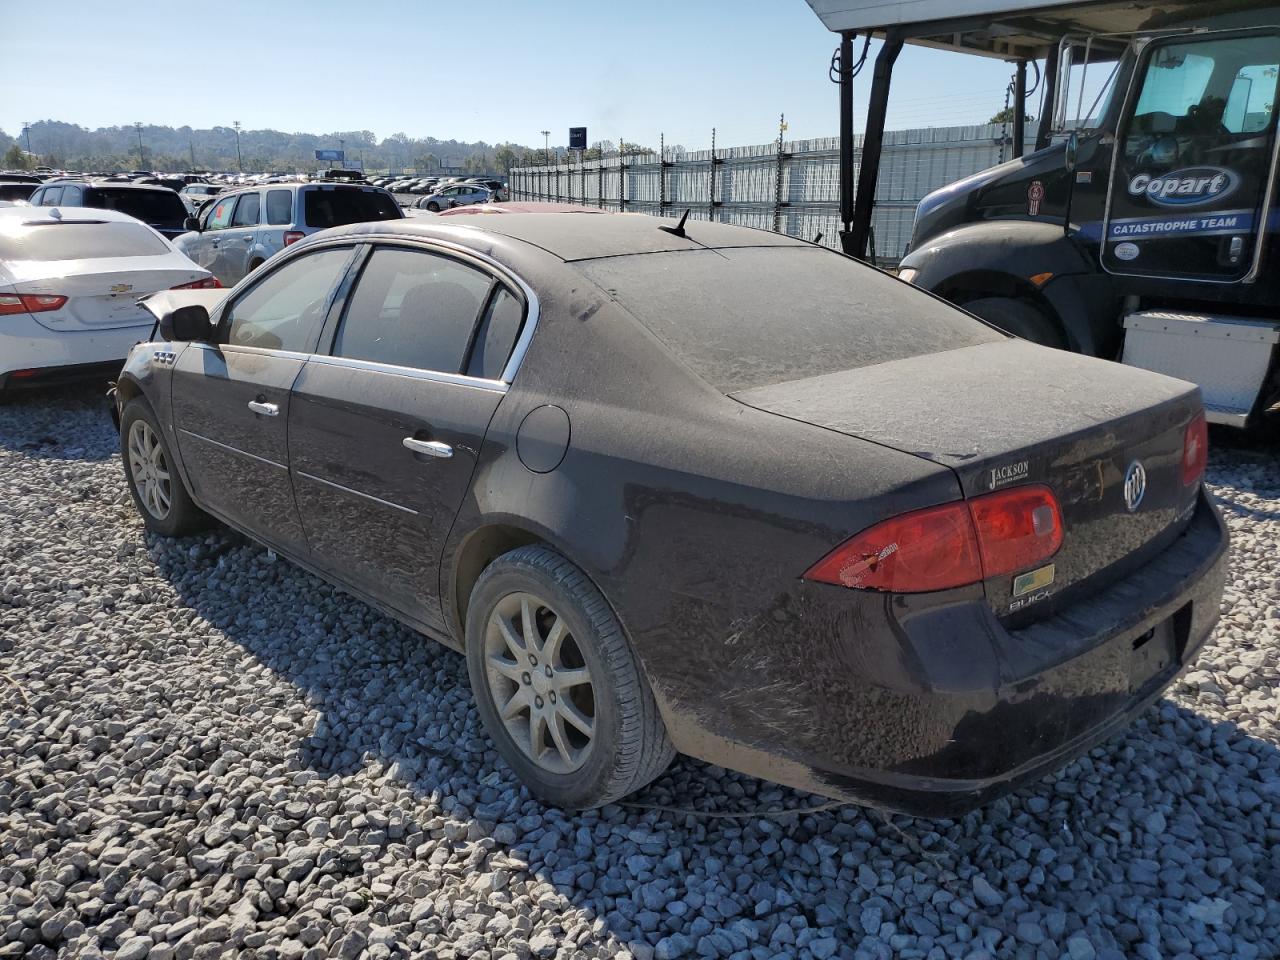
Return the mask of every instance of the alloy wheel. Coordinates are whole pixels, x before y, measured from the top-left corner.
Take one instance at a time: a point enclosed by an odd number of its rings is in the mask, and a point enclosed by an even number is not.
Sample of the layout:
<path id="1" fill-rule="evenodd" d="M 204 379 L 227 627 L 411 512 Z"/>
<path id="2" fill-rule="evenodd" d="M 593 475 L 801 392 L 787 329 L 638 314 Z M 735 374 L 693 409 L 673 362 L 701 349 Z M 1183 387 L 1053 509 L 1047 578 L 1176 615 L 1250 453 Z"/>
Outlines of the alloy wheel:
<path id="1" fill-rule="evenodd" d="M 162 520 L 169 515 L 172 503 L 172 482 L 169 467 L 162 444 L 152 427 L 144 419 L 134 420 L 129 431 L 128 451 L 131 476 L 138 498 L 144 507 L 155 519 Z"/>
<path id="2" fill-rule="evenodd" d="M 584 766 L 594 739 L 596 715 L 592 675 L 566 621 L 541 598 L 529 593 L 511 593 L 501 599 L 490 613 L 485 632 L 485 671 L 495 710 L 513 742 L 538 766 L 551 773 L 568 774 Z"/>

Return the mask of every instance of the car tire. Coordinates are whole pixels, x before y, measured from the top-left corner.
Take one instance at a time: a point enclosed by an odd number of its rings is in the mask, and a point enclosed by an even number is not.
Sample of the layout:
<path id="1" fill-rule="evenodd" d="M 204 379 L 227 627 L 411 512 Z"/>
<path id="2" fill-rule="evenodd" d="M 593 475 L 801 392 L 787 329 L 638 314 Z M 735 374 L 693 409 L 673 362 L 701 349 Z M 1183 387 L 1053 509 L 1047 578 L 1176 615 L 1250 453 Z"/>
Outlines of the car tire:
<path id="1" fill-rule="evenodd" d="M 431 212 L 436 213 L 440 212 L 440 207 L 436 202 L 432 201 L 426 205 L 426 209 Z"/>
<path id="2" fill-rule="evenodd" d="M 251 273 L 263 265 L 264 261 L 261 259 L 255 259 L 249 263 L 247 272 Z"/>
<path id="3" fill-rule="evenodd" d="M 466 651 L 469 676 L 481 720 L 502 757 L 537 798 L 568 810 L 600 807 L 638 790 L 665 770 L 675 755 L 650 687 L 610 605 L 586 575 L 562 555 L 544 546 L 530 545 L 503 554 L 485 569 L 472 590 L 466 625 Z"/>
<path id="4" fill-rule="evenodd" d="M 183 536 L 207 527 L 212 520 L 192 500 L 174 464 L 166 439 L 148 402 L 143 397 L 135 397 L 123 408 L 120 427 L 121 451 L 127 486 L 148 530 L 167 537 Z"/>
<path id="5" fill-rule="evenodd" d="M 1067 348 L 1067 343 L 1061 332 L 1045 313 L 1033 304 L 1021 299 L 997 297 L 969 301 L 963 305 L 965 309 L 1000 329 L 1023 339 L 1042 345 L 1062 349 Z"/>

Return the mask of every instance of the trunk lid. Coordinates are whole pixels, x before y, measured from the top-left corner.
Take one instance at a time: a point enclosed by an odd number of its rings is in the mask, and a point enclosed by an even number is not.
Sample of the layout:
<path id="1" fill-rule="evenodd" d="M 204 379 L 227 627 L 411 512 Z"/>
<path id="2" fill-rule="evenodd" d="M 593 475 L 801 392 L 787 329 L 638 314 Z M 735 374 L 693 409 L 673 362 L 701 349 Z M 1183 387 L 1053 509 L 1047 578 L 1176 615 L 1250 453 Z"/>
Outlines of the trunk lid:
<path id="1" fill-rule="evenodd" d="M 192 265 L 190 269 L 166 268 L 115 270 L 105 267 L 100 271 L 76 273 L 54 279 L 25 280 L 14 285 L 18 293 L 67 296 L 67 303 L 59 310 L 31 315 L 38 323 L 52 330 L 93 330 L 152 324 L 154 318 L 138 301 L 140 297 L 203 278 L 207 273 Z"/>
<path id="2" fill-rule="evenodd" d="M 1015 597 L 1013 575 L 987 580 L 986 594 L 997 616 L 1033 619 L 1053 611 L 1103 580 L 1123 575 L 1168 543 L 1192 516 L 1199 484 L 1182 485 L 1181 463 L 1186 425 L 1202 407 L 1197 387 L 1189 383 L 1103 361 L 1010 339 L 731 393 L 744 404 L 894 448 L 953 469 L 967 498 L 1022 484 L 1046 483 L 1054 492 L 1062 509 L 1064 544 L 1052 560 L 1053 580 Z M 1141 463 L 1146 475 L 1145 492 L 1133 510 L 1126 504 L 1126 475 L 1133 463 Z"/>

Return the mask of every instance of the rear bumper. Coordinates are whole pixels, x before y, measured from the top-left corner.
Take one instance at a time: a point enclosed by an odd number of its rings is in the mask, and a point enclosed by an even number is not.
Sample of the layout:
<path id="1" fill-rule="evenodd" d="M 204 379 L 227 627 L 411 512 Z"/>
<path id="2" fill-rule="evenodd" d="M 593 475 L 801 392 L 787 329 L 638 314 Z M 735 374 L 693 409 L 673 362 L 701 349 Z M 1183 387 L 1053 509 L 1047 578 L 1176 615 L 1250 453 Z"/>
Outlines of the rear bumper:
<path id="1" fill-rule="evenodd" d="M 119 370 L 134 343 L 148 338 L 152 323 L 95 331 L 55 331 L 41 325 L 29 316 L 9 316 L 0 321 L 0 389 L 13 388 L 23 385 L 48 384 L 82 379 L 102 373 L 109 375 Z"/>
<path id="2" fill-rule="evenodd" d="M 809 624 L 835 636 L 810 636 L 805 662 L 780 663 L 768 653 L 753 664 L 750 682 L 756 695 L 751 709 L 726 715 L 716 708 L 728 695 L 707 690 L 694 732 L 678 707 L 669 722 L 679 748 L 710 761 L 818 793 L 918 816 L 957 816 L 1057 769 L 1122 728 L 1156 699 L 1195 657 L 1217 621 L 1227 566 L 1228 533 L 1218 512 L 1202 491 L 1187 529 L 1150 563 L 1099 593 L 1023 629 L 1007 630 L 992 614 L 979 590 L 911 597 L 883 596 L 876 614 L 889 616 L 888 630 L 872 621 L 872 606 L 851 607 L 850 590 L 807 584 L 786 619 L 801 611 Z M 753 691 L 739 688 L 731 696 L 740 702 Z M 774 700 L 783 691 L 790 695 L 785 709 Z"/>

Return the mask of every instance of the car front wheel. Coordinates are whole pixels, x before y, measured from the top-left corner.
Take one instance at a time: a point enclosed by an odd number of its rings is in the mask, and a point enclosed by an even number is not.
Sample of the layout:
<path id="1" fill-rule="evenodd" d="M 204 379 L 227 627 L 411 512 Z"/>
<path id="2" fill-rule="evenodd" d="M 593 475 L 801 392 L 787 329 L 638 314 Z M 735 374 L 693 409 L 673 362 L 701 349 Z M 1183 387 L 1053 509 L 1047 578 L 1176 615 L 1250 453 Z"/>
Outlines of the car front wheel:
<path id="1" fill-rule="evenodd" d="M 427 204 L 426 208 L 431 212 L 440 212 L 440 207 L 436 202 L 432 201 Z"/>
<path id="2" fill-rule="evenodd" d="M 466 643 L 469 675 L 481 719 L 503 758 L 535 795 L 554 805 L 572 809 L 596 808 L 633 792 L 657 777 L 675 755 L 648 683 L 610 605 L 583 572 L 559 554 L 543 546 L 525 546 L 501 556 L 484 571 L 473 590 L 467 614 Z"/>
<path id="3" fill-rule="evenodd" d="M 195 505 L 176 470 L 166 442 L 149 404 L 141 397 L 136 397 L 126 405 L 121 416 L 121 451 L 128 488 L 147 528 L 163 536 L 179 536 L 197 531 L 208 524 L 209 517 Z"/>

